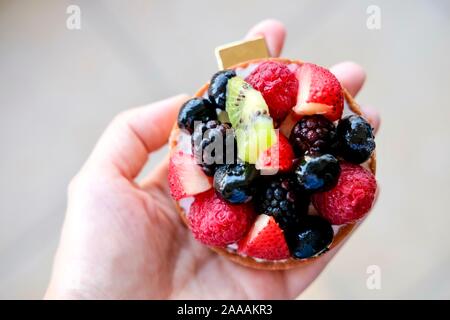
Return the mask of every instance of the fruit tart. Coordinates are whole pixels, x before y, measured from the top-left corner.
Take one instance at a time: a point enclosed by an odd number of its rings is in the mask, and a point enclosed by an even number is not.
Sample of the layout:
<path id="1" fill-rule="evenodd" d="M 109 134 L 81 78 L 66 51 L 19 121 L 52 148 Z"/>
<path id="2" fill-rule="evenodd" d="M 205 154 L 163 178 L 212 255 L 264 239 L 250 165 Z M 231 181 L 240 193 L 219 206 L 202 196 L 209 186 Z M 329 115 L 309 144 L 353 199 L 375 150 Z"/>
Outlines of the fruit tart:
<path id="1" fill-rule="evenodd" d="M 364 217 L 372 207 L 377 191 L 375 176 L 375 143 L 372 127 L 362 115 L 358 106 L 350 95 L 329 70 L 315 64 L 279 58 L 263 58 L 240 63 L 215 73 L 209 82 L 182 106 L 170 137 L 169 185 L 181 217 L 197 240 L 233 261 L 246 266 L 262 269 L 277 270 L 292 268 L 313 260 L 338 244 Z"/>

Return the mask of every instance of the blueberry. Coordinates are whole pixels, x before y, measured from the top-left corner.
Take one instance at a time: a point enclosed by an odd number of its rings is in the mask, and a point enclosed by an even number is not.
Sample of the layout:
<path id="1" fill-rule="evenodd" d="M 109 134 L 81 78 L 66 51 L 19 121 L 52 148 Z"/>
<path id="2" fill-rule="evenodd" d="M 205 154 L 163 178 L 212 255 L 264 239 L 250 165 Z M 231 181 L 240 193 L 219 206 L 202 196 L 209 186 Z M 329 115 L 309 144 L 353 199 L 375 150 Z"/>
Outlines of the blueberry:
<path id="1" fill-rule="evenodd" d="M 258 172 L 254 165 L 246 163 L 238 163 L 234 164 L 224 165 L 217 168 L 214 177 L 214 187 L 216 191 L 222 198 L 231 203 L 235 204 L 247 202 L 251 200 L 256 190 L 254 182 L 258 175 Z"/>
<path id="2" fill-rule="evenodd" d="M 228 80 L 236 76 L 236 72 L 233 70 L 224 70 L 220 71 L 213 75 L 208 90 L 209 99 L 215 104 L 216 108 L 224 110 L 226 101 L 226 91 Z"/>
<path id="3" fill-rule="evenodd" d="M 366 120 L 360 116 L 354 115 L 350 115 L 340 120 L 337 127 L 337 131 L 339 150 L 339 154 L 346 160 L 352 163 L 359 164 L 368 160 L 375 148 L 375 142 L 372 128 Z"/>
<path id="4" fill-rule="evenodd" d="M 300 223 L 296 228 L 289 231 L 286 235 L 286 239 L 290 250 L 293 257 L 297 259 L 304 259 L 316 256 L 327 251 L 333 240 L 334 233 L 331 225 L 324 217 L 307 215 L 302 217 Z"/>
<path id="5" fill-rule="evenodd" d="M 295 174 L 298 185 L 301 189 L 312 193 L 317 192 L 327 191 L 333 188 L 337 183 L 340 173 L 340 168 L 338 160 L 334 156 L 327 154 L 317 157 L 306 157 L 302 159 L 295 169 Z"/>
<path id="6" fill-rule="evenodd" d="M 212 105 L 209 100 L 201 98 L 194 98 L 185 102 L 179 112 L 178 117 L 178 125 L 180 129 L 185 129 L 192 133 L 194 129 L 195 121 L 206 122 L 217 119 L 217 114 L 215 109 Z"/>

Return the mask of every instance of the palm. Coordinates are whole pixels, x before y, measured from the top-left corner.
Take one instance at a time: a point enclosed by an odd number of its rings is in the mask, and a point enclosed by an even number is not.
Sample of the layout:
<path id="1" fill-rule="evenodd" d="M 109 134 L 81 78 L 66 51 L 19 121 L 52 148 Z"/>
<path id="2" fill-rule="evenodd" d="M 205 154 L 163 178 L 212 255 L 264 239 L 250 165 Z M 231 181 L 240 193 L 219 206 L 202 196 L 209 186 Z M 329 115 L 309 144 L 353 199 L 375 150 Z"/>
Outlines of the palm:
<path id="1" fill-rule="evenodd" d="M 90 239 L 90 250 L 84 254 L 82 263 L 79 267 L 87 277 L 80 282 L 89 283 L 95 269 L 97 279 L 106 279 L 97 283 L 93 289 L 83 285 L 76 295 L 82 297 L 94 297 L 100 294 L 112 298 L 247 298 L 255 299 L 264 298 L 282 298 L 295 297 L 301 288 L 305 286 L 311 281 L 312 277 L 293 279 L 292 272 L 277 272 L 254 270 L 239 266 L 216 254 L 193 239 L 188 229 L 183 224 L 169 195 L 166 183 L 158 183 L 157 176 L 165 174 L 163 168 L 140 187 L 120 177 L 104 182 L 95 188 L 80 188 L 85 181 L 78 182 L 77 189 L 84 190 L 82 194 L 75 192 L 71 201 L 77 201 L 77 197 L 89 197 L 90 208 L 81 215 L 77 212 L 76 219 L 83 220 L 72 224 L 82 229 L 69 231 L 74 234 L 83 234 L 86 239 Z M 98 256 L 102 256 L 102 264 L 99 265 Z"/>

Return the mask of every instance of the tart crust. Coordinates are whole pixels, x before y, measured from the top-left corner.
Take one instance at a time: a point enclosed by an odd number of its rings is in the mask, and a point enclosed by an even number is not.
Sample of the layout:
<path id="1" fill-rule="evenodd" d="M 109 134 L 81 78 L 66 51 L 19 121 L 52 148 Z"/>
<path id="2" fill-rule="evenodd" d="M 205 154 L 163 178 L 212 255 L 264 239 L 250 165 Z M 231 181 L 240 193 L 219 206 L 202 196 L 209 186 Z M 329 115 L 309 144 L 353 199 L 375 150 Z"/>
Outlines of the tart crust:
<path id="1" fill-rule="evenodd" d="M 291 258 L 279 261 L 266 261 L 256 260 L 252 257 L 244 256 L 221 247 L 209 247 L 210 249 L 236 263 L 248 267 L 265 270 L 285 270 L 305 265 L 313 262 L 323 255 L 328 254 L 326 252 L 318 256 L 300 260 Z M 330 250 L 339 245 L 354 229 L 361 221 L 359 222 L 342 225 L 334 236 L 333 241 L 328 250 Z M 240 63 L 229 68 L 232 69 L 245 68 L 254 63 L 258 63 L 269 60 L 282 62 L 288 64 L 296 64 L 300 66 L 304 63 L 299 60 L 293 60 L 282 58 L 265 58 L 252 60 Z M 358 115 L 362 115 L 360 107 L 346 89 L 343 88 L 344 97 L 351 111 Z M 175 122 L 169 140 L 169 147 L 171 151 L 175 149 L 178 139 L 177 140 L 180 130 Z M 376 154 L 374 152 L 368 162 L 368 167 L 375 176 L 376 170 Z M 176 206 L 181 219 L 188 227 L 188 222 L 184 210 L 176 200 Z M 203 97 L 209 86 L 208 82 L 196 92 L 195 97 Z"/>

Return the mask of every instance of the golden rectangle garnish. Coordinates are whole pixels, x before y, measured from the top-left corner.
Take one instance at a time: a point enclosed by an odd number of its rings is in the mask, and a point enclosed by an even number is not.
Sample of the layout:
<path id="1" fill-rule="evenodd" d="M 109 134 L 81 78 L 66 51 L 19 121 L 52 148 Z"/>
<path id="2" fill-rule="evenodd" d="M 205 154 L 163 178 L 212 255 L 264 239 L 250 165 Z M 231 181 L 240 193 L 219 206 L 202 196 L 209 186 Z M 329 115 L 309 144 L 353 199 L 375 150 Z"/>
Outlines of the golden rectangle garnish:
<path id="1" fill-rule="evenodd" d="M 250 60 L 255 59 L 267 58 L 271 56 L 270 55 L 264 37 L 255 38 L 255 39 L 239 41 L 220 46 L 215 49 L 215 52 L 219 67 L 220 70 L 226 69 L 233 65 Z"/>

